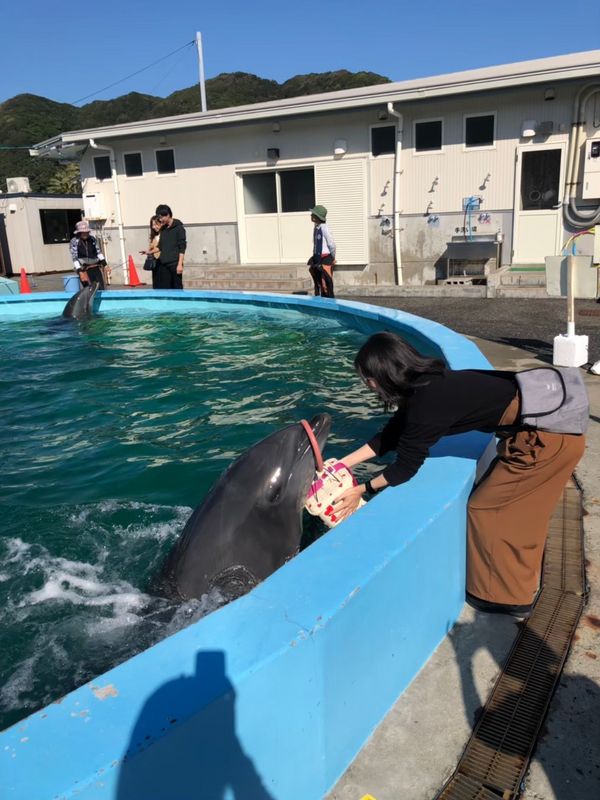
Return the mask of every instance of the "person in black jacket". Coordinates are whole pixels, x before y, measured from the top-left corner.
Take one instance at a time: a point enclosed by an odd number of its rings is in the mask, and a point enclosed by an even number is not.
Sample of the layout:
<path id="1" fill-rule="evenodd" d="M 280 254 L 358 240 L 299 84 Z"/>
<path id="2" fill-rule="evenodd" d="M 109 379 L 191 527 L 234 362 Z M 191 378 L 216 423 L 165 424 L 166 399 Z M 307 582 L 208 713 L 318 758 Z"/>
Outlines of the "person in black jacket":
<path id="1" fill-rule="evenodd" d="M 333 503 L 337 517 L 343 519 L 355 511 L 363 494 L 373 495 L 386 488 L 406 482 L 417 473 L 433 445 L 444 436 L 475 430 L 499 434 L 498 457 L 469 499 L 467 537 L 467 601 L 479 610 L 527 616 L 539 587 L 543 553 L 549 521 L 566 483 L 584 452 L 585 436 L 533 429 L 520 423 L 520 400 L 514 371 L 450 370 L 443 361 L 423 356 L 395 333 L 383 332 L 371 336 L 355 357 L 355 368 L 367 387 L 383 400 L 386 410 L 397 409 L 385 427 L 364 445 L 341 460 L 348 468 L 395 449 L 396 459 L 372 479 L 348 490 Z"/>
<path id="2" fill-rule="evenodd" d="M 166 205 L 159 205 L 156 209 L 156 215 L 160 220 L 162 226 L 160 233 L 160 254 L 153 279 L 153 288 L 160 289 L 183 289 L 182 279 L 184 264 L 184 256 L 187 244 L 185 228 L 180 220 L 173 218 L 171 208 Z"/>

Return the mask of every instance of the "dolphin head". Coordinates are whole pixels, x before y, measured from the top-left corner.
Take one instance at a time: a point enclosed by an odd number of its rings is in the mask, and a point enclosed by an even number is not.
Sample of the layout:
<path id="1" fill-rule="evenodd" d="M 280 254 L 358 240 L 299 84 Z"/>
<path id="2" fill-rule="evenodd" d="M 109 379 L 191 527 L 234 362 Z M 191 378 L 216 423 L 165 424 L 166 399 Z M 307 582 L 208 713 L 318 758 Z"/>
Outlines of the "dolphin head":
<path id="1" fill-rule="evenodd" d="M 266 508 L 284 505 L 287 514 L 290 508 L 302 509 L 316 469 L 315 454 L 307 433 L 301 423 L 296 423 L 276 432 L 248 450 L 234 462 L 224 476 L 229 480 L 246 482 L 245 470 L 249 468 L 254 471 L 256 481 L 253 493 L 253 502 L 257 508 Z M 320 450 L 324 448 L 330 431 L 331 419 L 328 414 L 319 414 L 312 418 L 309 423 Z"/>
<path id="2" fill-rule="evenodd" d="M 94 309 L 93 310 L 94 299 L 99 286 L 96 282 L 82 288 L 82 289 L 70 298 L 64 308 L 62 316 L 66 318 L 70 318 L 79 320 L 89 318 L 93 315 Z"/>
<path id="3" fill-rule="evenodd" d="M 163 589 L 182 598 L 199 598 L 212 589 L 217 589 L 229 599 L 243 594 L 269 575 L 297 552 L 302 532 L 302 510 L 315 470 L 315 455 L 304 426 L 296 423 L 274 433 L 241 454 L 222 475 L 201 504 L 191 515 L 178 541 L 168 556 L 160 583 Z M 320 450 L 325 447 L 332 420 L 328 414 L 317 414 L 309 422 Z"/>

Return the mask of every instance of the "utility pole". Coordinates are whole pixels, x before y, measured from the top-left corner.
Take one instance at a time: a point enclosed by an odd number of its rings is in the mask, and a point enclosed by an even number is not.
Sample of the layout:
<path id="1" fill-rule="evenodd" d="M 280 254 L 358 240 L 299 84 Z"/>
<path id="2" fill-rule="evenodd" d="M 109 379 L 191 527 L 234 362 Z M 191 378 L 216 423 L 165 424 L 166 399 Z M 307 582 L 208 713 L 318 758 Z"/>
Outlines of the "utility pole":
<path id="1" fill-rule="evenodd" d="M 199 68 L 199 79 L 201 99 L 201 110 L 203 114 L 207 109 L 206 98 L 205 83 L 204 68 L 201 32 L 196 32 L 196 45 L 198 54 Z"/>

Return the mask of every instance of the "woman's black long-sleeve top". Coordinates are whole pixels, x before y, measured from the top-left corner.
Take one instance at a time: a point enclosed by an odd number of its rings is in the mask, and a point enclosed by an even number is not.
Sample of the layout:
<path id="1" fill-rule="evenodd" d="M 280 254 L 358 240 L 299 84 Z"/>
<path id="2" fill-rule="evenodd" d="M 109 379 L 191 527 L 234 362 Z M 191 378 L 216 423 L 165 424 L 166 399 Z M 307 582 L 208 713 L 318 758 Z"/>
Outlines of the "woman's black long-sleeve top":
<path id="1" fill-rule="evenodd" d="M 446 370 L 438 374 L 427 374 L 415 384 L 413 392 L 380 432 L 367 443 L 379 456 L 392 450 L 396 450 L 396 461 L 385 468 L 382 473 L 391 486 L 408 481 L 420 468 L 433 445 L 444 436 L 475 430 L 486 432 L 494 432 L 508 406 L 518 392 L 514 372 L 466 370 Z"/>

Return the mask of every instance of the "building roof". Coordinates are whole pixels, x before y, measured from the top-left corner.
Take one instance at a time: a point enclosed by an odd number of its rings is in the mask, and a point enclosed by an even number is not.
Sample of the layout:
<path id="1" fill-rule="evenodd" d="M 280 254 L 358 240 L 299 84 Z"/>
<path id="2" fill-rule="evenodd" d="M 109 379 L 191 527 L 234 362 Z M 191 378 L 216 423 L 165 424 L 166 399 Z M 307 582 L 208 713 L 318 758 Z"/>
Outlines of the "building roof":
<path id="1" fill-rule="evenodd" d="M 241 106 L 140 121 L 84 130 L 66 132 L 36 144 L 32 154 L 60 158 L 62 149 L 78 150 L 90 140 L 113 140 L 127 137 L 199 129 L 279 118 L 297 117 L 310 114 L 377 106 L 384 106 L 389 102 L 401 104 L 412 101 L 521 86 L 551 81 L 600 77 L 600 50 L 589 51 L 404 81 Z"/>
<path id="2" fill-rule="evenodd" d="M 9 200 L 19 198 L 52 199 L 73 199 L 81 201 L 82 197 L 81 192 L 80 194 L 70 193 L 59 193 L 37 192 L 24 192 L 4 193 L 0 192 L 0 201 Z"/>

